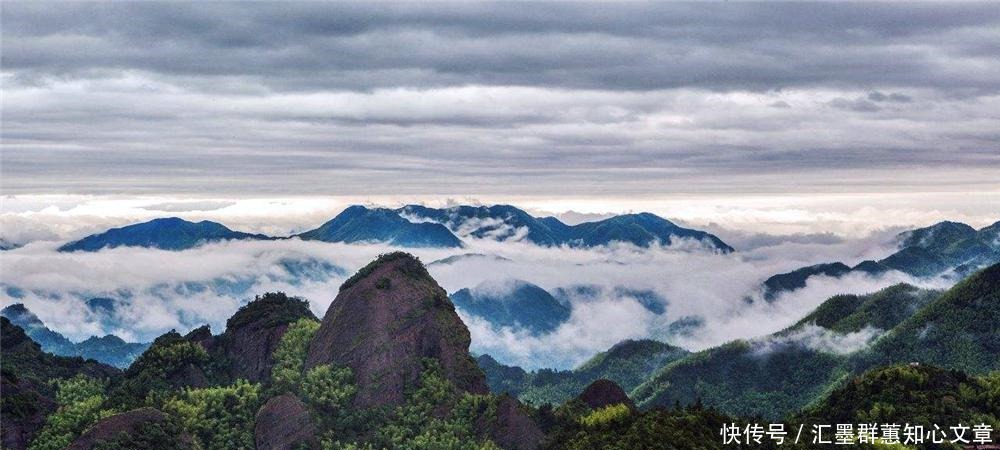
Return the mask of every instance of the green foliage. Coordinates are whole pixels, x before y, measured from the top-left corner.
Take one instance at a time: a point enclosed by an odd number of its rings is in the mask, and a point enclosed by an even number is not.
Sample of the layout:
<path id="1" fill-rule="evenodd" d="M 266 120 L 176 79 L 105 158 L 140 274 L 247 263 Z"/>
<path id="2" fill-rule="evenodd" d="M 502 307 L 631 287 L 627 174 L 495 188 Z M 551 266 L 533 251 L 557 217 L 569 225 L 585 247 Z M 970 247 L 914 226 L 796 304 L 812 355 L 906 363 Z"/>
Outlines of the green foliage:
<path id="1" fill-rule="evenodd" d="M 1000 328 L 995 324 L 1000 323 L 1000 264 L 996 264 L 969 277 L 899 324 L 892 333 L 877 342 L 860 359 L 858 366 L 864 369 L 904 362 L 920 362 L 981 375 L 1000 368 Z"/>
<path id="2" fill-rule="evenodd" d="M 606 412 L 600 412 L 590 424 L 582 420 L 580 414 L 592 414 L 596 412 L 556 410 L 555 422 L 543 447 L 544 450 L 586 450 L 599 449 L 603 450 L 688 449 L 724 449 L 718 434 L 723 424 L 734 420 L 715 411 L 698 408 L 691 408 L 672 410 L 656 409 L 646 412 L 627 415 L 613 407 Z"/>
<path id="3" fill-rule="evenodd" d="M 844 356 L 817 351 L 794 343 L 769 347 L 754 342 L 737 341 L 697 353 L 668 365 L 633 391 L 633 397 L 642 407 L 670 406 L 676 403 L 687 405 L 701 401 L 726 413 L 745 417 L 760 416 L 774 420 L 799 409 L 818 398 L 846 372 L 843 366 L 846 360 Z"/>
<path id="4" fill-rule="evenodd" d="M 337 368 L 331 365 L 321 365 L 307 371 L 301 385 L 301 391 L 305 401 L 312 406 L 322 411 L 334 412 L 346 410 L 358 389 L 353 381 L 353 374 L 351 369 L 345 367 Z"/>
<path id="5" fill-rule="evenodd" d="M 584 416 L 580 420 L 581 424 L 588 427 L 604 426 L 623 421 L 631 415 L 631 408 L 627 405 L 619 403 L 620 404 L 609 405 L 605 407 L 595 410 Z"/>
<path id="6" fill-rule="evenodd" d="M 41 396 L 53 397 L 55 386 L 50 383 L 51 380 L 72 377 L 78 374 L 84 374 L 97 378 L 112 378 L 121 372 L 116 369 L 91 360 L 85 360 L 79 357 L 70 357 L 56 356 L 42 351 L 39 345 L 30 339 L 21 327 L 14 325 L 5 317 L 0 317 L 0 331 L 3 359 L 0 374 L 6 382 L 15 383 L 19 380 L 29 380 Z M 9 399 L 3 399 L 5 414 Z"/>
<path id="7" fill-rule="evenodd" d="M 388 411 L 367 417 L 362 421 L 358 416 L 350 420 L 356 428 L 349 430 L 327 428 L 322 442 L 324 450 L 369 449 L 424 450 L 499 450 L 490 440 L 480 440 L 475 431 L 475 422 L 496 414 L 496 397 L 460 393 L 442 374 L 438 361 L 427 359 L 418 386 L 408 394 L 406 403 Z M 347 411 L 352 414 L 364 414 L 356 411 Z"/>
<path id="8" fill-rule="evenodd" d="M 270 292 L 255 297 L 254 301 L 250 302 L 239 309 L 226 323 L 227 331 L 240 328 L 261 318 L 268 320 L 260 326 L 269 327 L 294 322 L 302 318 L 316 319 L 310 310 L 307 301 L 297 297 L 289 297 L 283 292 Z"/>
<path id="9" fill-rule="evenodd" d="M 1000 371 L 984 377 L 973 377 L 962 372 L 929 366 L 898 365 L 873 370 L 854 378 L 802 414 L 802 419 L 814 423 L 900 423 L 928 424 L 988 423 L 1000 429 Z"/>
<path id="10" fill-rule="evenodd" d="M 175 419 L 170 419 L 159 423 L 153 422 L 147 423 L 132 433 L 121 432 L 108 440 L 95 443 L 93 450 L 147 450 L 151 449 L 164 450 L 190 450 L 189 446 L 185 445 L 179 438 L 183 431 Z"/>
<path id="11" fill-rule="evenodd" d="M 605 378 L 614 381 L 628 391 L 634 388 L 650 377 L 656 370 L 671 362 L 690 354 L 686 350 L 653 340 L 626 340 L 595 356 L 572 371 L 544 369 L 529 373 L 518 367 L 504 366 L 487 355 L 480 356 L 477 360 L 485 374 L 491 391 L 500 393 L 504 392 L 509 393 L 525 403 L 536 405 L 562 403 L 580 394 L 589 384 L 598 379 Z"/>
<path id="12" fill-rule="evenodd" d="M 413 278 L 431 278 L 425 267 L 420 263 L 419 259 L 411 254 L 399 251 L 381 254 L 373 261 L 362 268 L 343 283 L 338 290 L 342 291 L 348 289 L 359 281 L 369 276 L 378 268 L 385 264 L 400 260 L 408 260 L 400 268 L 402 273 Z"/>
<path id="13" fill-rule="evenodd" d="M 184 379 L 180 374 L 195 368 L 205 367 L 211 362 L 208 353 L 198 344 L 185 340 L 178 334 L 172 332 L 157 338 L 152 345 L 126 372 L 122 380 L 113 387 L 109 397 L 110 403 L 119 409 L 124 410 L 146 405 L 155 407 L 159 399 L 165 398 L 173 391 L 179 388 Z"/>
<path id="14" fill-rule="evenodd" d="M 920 289 L 907 284 L 898 284 L 868 295 L 859 296 L 853 295 L 840 295 L 832 297 L 823 303 L 815 310 L 788 330 L 795 330 L 812 323 L 827 329 L 843 333 L 857 332 L 866 327 L 888 330 L 894 327 L 941 295 L 941 291 Z"/>
<path id="15" fill-rule="evenodd" d="M 320 326 L 319 321 L 303 318 L 289 326 L 278 345 L 273 355 L 275 362 L 272 371 L 272 389 L 274 393 L 279 394 L 285 392 L 296 392 L 298 387 L 301 382 L 304 362 L 310 341 Z"/>
<path id="16" fill-rule="evenodd" d="M 113 410 L 103 409 L 102 405 L 104 401 L 103 391 L 104 385 L 102 381 L 89 378 L 83 375 L 79 375 L 73 378 L 65 380 L 56 380 L 57 392 L 56 396 L 59 406 L 55 412 L 48 416 L 44 426 L 28 448 L 28 450 L 60 450 L 68 445 L 87 428 L 102 419 L 114 414 Z"/>
<path id="17" fill-rule="evenodd" d="M 164 411 L 177 417 L 184 429 L 191 433 L 203 450 L 252 450 L 254 446 L 254 422 L 256 413 L 261 403 L 261 386 L 238 379 L 232 386 L 196 389 L 186 388 L 179 394 L 167 400 L 162 407 Z"/>

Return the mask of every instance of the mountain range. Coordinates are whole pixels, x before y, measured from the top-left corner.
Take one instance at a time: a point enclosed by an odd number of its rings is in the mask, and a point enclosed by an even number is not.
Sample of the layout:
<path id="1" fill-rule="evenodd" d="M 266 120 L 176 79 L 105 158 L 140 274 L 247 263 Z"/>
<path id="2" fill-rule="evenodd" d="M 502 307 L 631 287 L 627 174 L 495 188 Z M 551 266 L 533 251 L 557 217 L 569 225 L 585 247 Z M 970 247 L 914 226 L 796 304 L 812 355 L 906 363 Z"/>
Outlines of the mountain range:
<path id="1" fill-rule="evenodd" d="M 811 276 L 826 276 L 836 278 L 853 273 L 876 275 L 893 270 L 917 277 L 947 276 L 960 279 L 984 267 L 1000 262 L 1000 221 L 978 230 L 968 225 L 956 222 L 944 221 L 931 226 L 902 232 L 895 237 L 899 247 L 894 253 L 877 261 L 868 260 L 851 267 L 839 262 L 819 264 L 800 268 L 790 272 L 775 275 L 765 280 L 762 285 L 763 299 L 773 301 L 779 294 L 804 287 Z"/>
<path id="2" fill-rule="evenodd" d="M 61 334 L 50 329 L 33 313 L 21 303 L 8 306 L 0 310 L 0 316 L 8 319 L 13 324 L 23 329 L 31 339 L 40 345 L 43 351 L 60 356 L 79 356 L 89 360 L 95 360 L 119 368 L 126 368 L 149 347 L 150 343 L 129 343 L 114 335 L 106 335 L 102 337 L 93 336 L 78 343 L 74 343 Z"/>
<path id="3" fill-rule="evenodd" d="M 777 418 L 798 410 L 819 399 L 851 377 L 874 367 L 913 363 L 928 364 L 975 374 L 986 374 L 1000 369 L 1000 329 L 995 324 L 1000 322 L 1000 263 L 972 275 L 944 293 L 926 290 L 903 284 L 890 287 L 869 295 L 841 295 L 830 298 L 792 327 L 775 334 L 751 340 L 740 340 L 696 353 L 668 364 L 632 392 L 637 404 L 646 407 L 698 401 L 731 414 Z"/>
<path id="4" fill-rule="evenodd" d="M 571 398 L 581 387 L 598 378 L 610 378 L 626 389 L 641 408 L 666 407 L 699 403 L 736 416 L 781 419 L 818 403 L 849 380 L 875 368 L 912 363 L 983 375 L 1000 369 L 1000 297 L 1000 263 L 972 275 L 947 291 L 928 290 L 901 283 L 868 295 L 840 295 L 831 297 L 795 324 L 777 333 L 749 340 L 739 340 L 692 354 L 656 341 L 626 341 L 571 371 L 540 370 L 533 372 L 500 363 L 488 355 L 478 357 L 492 390 L 508 392 L 531 404 L 558 403 Z M 593 361 L 615 361 L 601 366 L 615 368 L 616 373 L 592 369 L 599 366 Z"/>
<path id="5" fill-rule="evenodd" d="M 418 221 L 430 221 L 447 226 L 450 230 L 463 236 L 502 241 L 510 239 L 520 239 L 542 246 L 594 247 L 619 242 L 629 243 L 641 247 L 647 247 L 656 243 L 672 245 L 683 239 L 688 239 L 720 253 L 728 253 L 735 250 L 717 237 L 706 232 L 684 228 L 651 213 L 628 214 L 615 216 L 607 219 L 573 225 L 568 225 L 553 217 L 536 218 L 524 211 L 509 205 L 479 206 L 457 206 L 441 209 L 417 205 L 408 205 L 396 210 L 400 215 Z"/>
<path id="6" fill-rule="evenodd" d="M 124 371 L 93 361 L 47 354 L 18 326 L 1 317 L 2 446 L 13 450 L 202 449 L 459 449 L 464 450 L 657 449 L 727 448 L 718 437 L 722 425 L 774 418 L 796 424 L 892 422 L 1000 424 L 1000 379 L 995 371 L 1000 368 L 1000 264 L 981 270 L 943 293 L 900 284 L 867 296 L 834 296 L 796 324 L 777 334 L 692 353 L 655 341 L 624 341 L 568 373 L 521 371 L 481 355 L 477 362 L 469 353 L 470 335 L 450 299 L 417 258 L 397 251 L 382 255 L 342 283 L 323 319 L 315 317 L 304 300 L 274 292 L 258 296 L 235 313 L 218 336 L 206 325 L 183 335 L 172 331 L 159 337 Z M 553 403 L 533 407 L 501 391 Z"/>
<path id="7" fill-rule="evenodd" d="M 167 250 L 186 250 L 203 244 L 228 240 L 269 239 L 267 236 L 234 231 L 221 224 L 209 221 L 191 222 L 175 217 L 155 219 L 147 222 L 111 229 L 101 233 L 88 236 L 61 246 L 58 250 L 64 252 L 84 251 L 91 252 L 106 248 L 127 247 L 143 247 Z"/>
<path id="8" fill-rule="evenodd" d="M 381 243 L 403 248 L 458 248 L 463 246 L 463 238 L 506 240 L 522 240 L 542 246 L 596 247 L 621 242 L 646 247 L 654 244 L 673 245 L 688 239 L 698 247 L 721 253 L 728 253 L 735 250 L 713 234 L 678 226 L 651 213 L 628 214 L 576 225 L 567 225 L 553 217 L 535 218 L 524 211 L 509 205 L 483 206 L 461 206 L 445 209 L 436 209 L 412 204 L 398 209 L 374 208 L 356 205 L 347 208 L 331 220 L 314 229 L 290 236 L 306 240 L 342 243 Z M 59 246 L 62 252 L 90 251 L 127 246 L 154 248 L 166 250 L 186 250 L 203 244 L 231 240 L 265 240 L 282 238 L 233 231 L 221 224 L 209 221 L 191 222 L 176 218 L 164 218 L 113 229 Z"/>

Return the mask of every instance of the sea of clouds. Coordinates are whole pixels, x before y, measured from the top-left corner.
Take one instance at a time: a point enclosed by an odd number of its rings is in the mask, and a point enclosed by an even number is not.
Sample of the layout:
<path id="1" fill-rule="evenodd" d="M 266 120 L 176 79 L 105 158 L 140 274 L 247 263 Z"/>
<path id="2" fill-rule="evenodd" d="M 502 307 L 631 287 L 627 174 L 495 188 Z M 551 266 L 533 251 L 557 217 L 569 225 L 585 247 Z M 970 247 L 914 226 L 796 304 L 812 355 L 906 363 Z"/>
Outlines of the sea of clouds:
<path id="1" fill-rule="evenodd" d="M 524 234 L 514 230 L 506 242 L 465 237 L 465 249 L 407 249 L 427 263 L 462 254 L 490 255 L 428 265 L 431 274 L 449 294 L 465 287 L 514 285 L 511 280 L 525 280 L 549 291 L 583 285 L 598 287 L 596 295 L 567 295 L 573 310 L 569 320 L 550 333 L 535 336 L 523 330 L 498 327 L 460 311 L 473 336 L 472 352 L 492 354 L 502 362 L 532 368 L 570 368 L 624 339 L 657 338 L 695 351 L 736 339 L 759 337 L 792 325 L 831 295 L 845 293 L 868 293 L 901 281 L 936 288 L 947 287 L 945 280 L 918 280 L 896 273 L 881 277 L 854 274 L 840 279 L 813 277 L 805 288 L 782 296 L 770 304 L 759 299 L 759 284 L 769 276 L 810 264 L 838 261 L 850 264 L 886 256 L 894 250 L 896 228 L 888 228 L 849 238 L 825 233 L 778 235 L 732 232 L 744 246 L 728 256 L 701 250 L 699 243 L 680 242 L 671 247 L 640 248 L 625 244 L 587 249 L 562 247 L 546 248 L 516 240 Z M 76 341 L 110 332 L 131 341 L 147 341 L 172 328 L 182 332 L 207 323 L 219 334 L 229 316 L 254 296 L 269 291 L 281 291 L 309 300 L 313 312 L 322 317 L 344 279 L 377 256 L 392 249 L 383 245 L 337 244 L 288 240 L 223 242 L 179 252 L 140 248 L 115 248 L 93 253 L 61 253 L 54 250 L 65 240 L 180 209 L 189 219 L 219 208 L 250 214 L 254 206 L 224 203 L 159 203 L 150 211 L 132 205 L 125 211 L 147 211 L 134 216 L 102 216 L 100 205 L 51 206 L 0 216 L 6 237 L 29 234 L 36 236 L 21 247 L 0 253 L 0 305 L 23 302 L 49 326 Z M 337 205 L 302 205 L 298 215 L 277 216 L 269 227 L 237 227 L 233 229 L 291 233 L 323 223 Z M 652 291 L 663 304 L 660 313 L 618 288 Z M 802 337 L 834 349 L 865 344 L 865 337 L 846 342 L 811 335 Z M 88 307 L 84 300 L 95 297 L 116 298 L 116 308 L 111 312 Z M 696 324 L 678 333 L 677 321 Z"/>

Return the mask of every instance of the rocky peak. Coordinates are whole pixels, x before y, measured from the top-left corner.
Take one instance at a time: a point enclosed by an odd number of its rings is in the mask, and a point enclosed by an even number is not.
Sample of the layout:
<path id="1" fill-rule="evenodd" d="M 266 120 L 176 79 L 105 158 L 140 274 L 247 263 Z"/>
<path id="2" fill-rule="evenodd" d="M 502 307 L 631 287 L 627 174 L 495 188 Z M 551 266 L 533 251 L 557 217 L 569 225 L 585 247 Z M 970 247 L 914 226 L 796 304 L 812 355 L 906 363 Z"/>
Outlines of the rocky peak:
<path id="1" fill-rule="evenodd" d="M 486 392 L 484 376 L 469 354 L 470 333 L 460 319 L 446 293 L 431 277 L 418 259 L 408 253 L 396 252 L 381 256 L 346 281 L 330 306 L 310 346 L 306 361 L 306 368 L 329 364 L 352 368 L 358 388 L 355 405 L 362 408 L 403 404 L 405 393 L 418 382 L 424 357 L 439 361 L 444 376 L 459 390 L 478 393 Z"/>
<path id="2" fill-rule="evenodd" d="M 317 319 L 310 310 L 307 301 L 278 292 L 263 294 L 243 307 L 227 321 L 226 332 L 217 340 L 231 364 L 230 374 L 233 379 L 241 378 L 254 382 L 267 381 L 274 363 L 273 353 L 290 324 L 304 318 Z M 204 332 L 193 335 L 204 346 Z"/>
<path id="3" fill-rule="evenodd" d="M 622 388 L 613 381 L 606 379 L 598 379 L 589 385 L 580 395 L 578 399 L 589 406 L 590 408 L 595 409 L 617 404 L 625 404 L 635 410 L 635 405 Z"/>

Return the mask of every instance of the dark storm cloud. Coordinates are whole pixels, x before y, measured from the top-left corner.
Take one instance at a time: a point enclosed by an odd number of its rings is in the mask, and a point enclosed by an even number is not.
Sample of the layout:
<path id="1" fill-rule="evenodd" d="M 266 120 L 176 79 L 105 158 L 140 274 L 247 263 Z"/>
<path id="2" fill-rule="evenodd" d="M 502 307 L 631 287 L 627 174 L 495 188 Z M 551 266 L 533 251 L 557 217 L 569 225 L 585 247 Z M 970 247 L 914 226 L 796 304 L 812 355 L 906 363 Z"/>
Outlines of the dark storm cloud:
<path id="1" fill-rule="evenodd" d="M 1000 94 L 1000 9 L 991 4 L 722 4 L 543 4 L 435 3 L 424 5 L 321 3 L 6 3 L 2 15 L 3 130 L 3 189 L 12 192 L 186 192 L 388 194 L 516 193 L 589 195 L 709 191 L 880 189 L 924 185 L 996 187 L 995 177 L 980 176 L 1000 164 L 996 133 Z"/>

